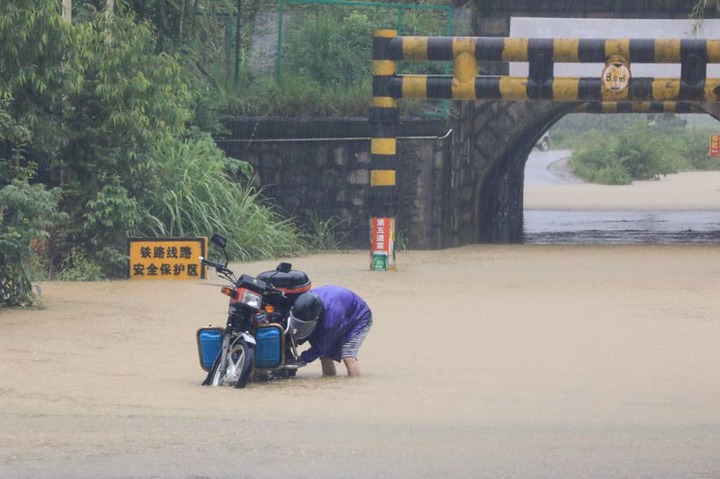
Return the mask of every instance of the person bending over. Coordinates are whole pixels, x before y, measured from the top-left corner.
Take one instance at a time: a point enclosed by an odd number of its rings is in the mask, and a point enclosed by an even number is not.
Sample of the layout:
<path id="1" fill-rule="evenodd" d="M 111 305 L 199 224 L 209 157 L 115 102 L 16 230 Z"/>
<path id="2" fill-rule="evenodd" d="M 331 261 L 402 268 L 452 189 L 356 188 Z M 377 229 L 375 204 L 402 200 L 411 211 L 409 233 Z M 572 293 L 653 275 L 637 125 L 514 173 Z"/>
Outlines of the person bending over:
<path id="1" fill-rule="evenodd" d="M 355 377 L 360 375 L 357 357 L 359 350 L 373 323 L 371 310 L 362 298 L 348 289 L 338 286 L 328 285 L 316 288 L 299 296 L 290 311 L 290 327 L 296 331 L 296 335 L 300 343 L 309 342 L 310 348 L 300 354 L 300 365 L 305 365 L 320 357 L 323 375 L 328 376 L 336 376 L 335 362 L 341 361 L 345 364 L 348 376 Z"/>

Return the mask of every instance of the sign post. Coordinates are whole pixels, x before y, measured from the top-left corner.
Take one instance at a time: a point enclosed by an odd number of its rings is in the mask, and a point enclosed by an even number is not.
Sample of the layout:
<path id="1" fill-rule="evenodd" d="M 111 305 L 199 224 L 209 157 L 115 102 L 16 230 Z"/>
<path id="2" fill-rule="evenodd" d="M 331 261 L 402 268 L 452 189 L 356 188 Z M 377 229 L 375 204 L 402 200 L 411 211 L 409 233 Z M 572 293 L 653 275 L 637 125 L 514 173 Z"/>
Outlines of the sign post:
<path id="1" fill-rule="evenodd" d="M 720 157 L 720 133 L 712 133 L 710 139 L 709 156 L 714 157 Z"/>
<path id="2" fill-rule="evenodd" d="M 371 260 L 370 269 L 374 271 L 381 271 L 396 270 L 394 239 L 395 222 L 394 218 L 374 218 L 371 219 Z"/>

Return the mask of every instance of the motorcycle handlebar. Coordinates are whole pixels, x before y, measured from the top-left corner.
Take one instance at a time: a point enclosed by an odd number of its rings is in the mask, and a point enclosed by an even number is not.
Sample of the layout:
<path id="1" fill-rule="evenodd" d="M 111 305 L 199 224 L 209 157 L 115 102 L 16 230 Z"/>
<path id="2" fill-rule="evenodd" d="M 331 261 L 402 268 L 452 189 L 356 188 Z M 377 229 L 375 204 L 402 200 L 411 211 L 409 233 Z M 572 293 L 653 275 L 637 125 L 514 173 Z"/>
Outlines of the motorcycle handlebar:
<path id="1" fill-rule="evenodd" d="M 207 266 L 213 267 L 214 268 L 218 271 L 229 271 L 223 264 L 212 261 L 200 256 L 201 263 Z"/>
<path id="2" fill-rule="evenodd" d="M 209 260 L 201 256 L 198 256 L 202 264 L 216 269 L 216 271 L 227 274 L 231 275 L 234 273 L 230 270 L 223 264 Z M 269 283 L 267 283 L 267 289 L 274 294 L 278 294 L 284 298 L 286 297 L 285 292 Z"/>

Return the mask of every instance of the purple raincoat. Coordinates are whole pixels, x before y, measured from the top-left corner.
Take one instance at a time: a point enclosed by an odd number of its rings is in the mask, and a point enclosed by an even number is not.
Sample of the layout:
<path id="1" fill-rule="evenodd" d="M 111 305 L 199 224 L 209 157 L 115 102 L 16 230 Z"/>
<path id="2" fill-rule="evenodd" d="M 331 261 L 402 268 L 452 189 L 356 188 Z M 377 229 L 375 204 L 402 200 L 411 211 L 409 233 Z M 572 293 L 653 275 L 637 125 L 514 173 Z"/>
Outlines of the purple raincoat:
<path id="1" fill-rule="evenodd" d="M 341 361 L 341 349 L 343 345 L 355 337 L 369 322 L 372 314 L 370 309 L 363 299 L 353 292 L 345 288 L 338 286 L 327 285 L 312 289 L 311 293 L 320 299 L 324 307 L 324 314 L 314 330 L 306 339 L 312 346 L 301 354 L 300 359 L 305 362 L 309 363 L 320 357 L 331 358 L 336 361 Z"/>

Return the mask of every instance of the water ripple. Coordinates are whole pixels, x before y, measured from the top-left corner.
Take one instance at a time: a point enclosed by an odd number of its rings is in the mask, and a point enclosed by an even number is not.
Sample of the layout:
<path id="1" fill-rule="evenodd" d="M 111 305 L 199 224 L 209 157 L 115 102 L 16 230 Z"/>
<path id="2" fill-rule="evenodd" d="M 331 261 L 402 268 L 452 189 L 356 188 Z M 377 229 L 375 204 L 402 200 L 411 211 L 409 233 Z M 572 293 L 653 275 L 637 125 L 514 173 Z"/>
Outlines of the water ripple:
<path id="1" fill-rule="evenodd" d="M 524 216 L 524 243 L 539 244 L 720 244 L 720 212 L 716 211 L 546 211 L 528 210 Z"/>

